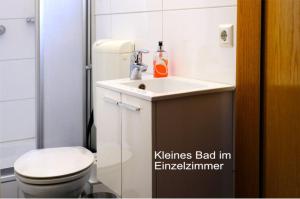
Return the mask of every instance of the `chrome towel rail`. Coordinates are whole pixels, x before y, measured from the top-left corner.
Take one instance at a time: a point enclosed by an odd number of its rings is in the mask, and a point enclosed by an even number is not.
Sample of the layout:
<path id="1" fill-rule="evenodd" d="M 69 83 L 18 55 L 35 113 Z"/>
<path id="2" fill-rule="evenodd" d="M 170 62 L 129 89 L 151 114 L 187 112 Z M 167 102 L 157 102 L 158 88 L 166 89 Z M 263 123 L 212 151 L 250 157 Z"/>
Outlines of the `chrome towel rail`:
<path id="1" fill-rule="evenodd" d="M 30 24 L 34 24 L 35 22 L 35 18 L 33 17 L 27 17 L 26 20 L 26 22 Z"/>

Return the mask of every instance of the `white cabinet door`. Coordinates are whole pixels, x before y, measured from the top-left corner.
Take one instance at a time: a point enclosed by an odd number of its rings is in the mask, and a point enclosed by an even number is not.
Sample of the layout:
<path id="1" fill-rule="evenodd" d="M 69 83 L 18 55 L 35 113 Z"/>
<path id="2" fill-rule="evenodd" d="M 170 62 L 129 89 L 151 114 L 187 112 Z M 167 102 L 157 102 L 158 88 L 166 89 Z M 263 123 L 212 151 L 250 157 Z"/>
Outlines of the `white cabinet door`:
<path id="1" fill-rule="evenodd" d="M 120 94 L 112 91 L 100 88 L 96 89 L 97 98 L 95 110 L 95 122 L 97 130 L 97 158 L 98 162 L 97 167 L 97 171 L 98 179 L 105 185 L 111 189 L 120 196 L 121 194 L 121 129 L 121 113 L 118 104 L 120 101 Z"/>
<path id="2" fill-rule="evenodd" d="M 152 119 L 151 102 L 125 95 L 122 95 L 122 103 L 119 105 L 122 110 L 122 198 L 152 198 Z"/>

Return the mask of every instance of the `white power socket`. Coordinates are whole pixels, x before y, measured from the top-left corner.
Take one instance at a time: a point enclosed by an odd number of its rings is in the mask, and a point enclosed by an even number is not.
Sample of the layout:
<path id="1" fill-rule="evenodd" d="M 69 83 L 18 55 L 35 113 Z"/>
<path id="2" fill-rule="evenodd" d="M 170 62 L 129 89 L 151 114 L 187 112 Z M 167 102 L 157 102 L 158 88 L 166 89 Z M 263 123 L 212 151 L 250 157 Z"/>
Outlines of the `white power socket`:
<path id="1" fill-rule="evenodd" d="M 233 47 L 233 25 L 231 24 L 223 24 L 219 26 L 219 43 L 221 47 Z"/>

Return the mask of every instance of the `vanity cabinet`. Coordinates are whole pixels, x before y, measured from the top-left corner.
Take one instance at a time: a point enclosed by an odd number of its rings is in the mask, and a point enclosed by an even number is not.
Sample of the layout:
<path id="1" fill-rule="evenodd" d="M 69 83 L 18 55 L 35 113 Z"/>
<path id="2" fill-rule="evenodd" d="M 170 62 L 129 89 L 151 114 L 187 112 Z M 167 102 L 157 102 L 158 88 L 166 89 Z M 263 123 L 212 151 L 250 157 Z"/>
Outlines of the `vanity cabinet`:
<path id="1" fill-rule="evenodd" d="M 165 170 L 156 170 L 153 179 L 156 185 L 155 196 L 161 198 L 214 198 L 225 197 L 230 198 L 234 197 L 233 192 L 233 176 L 234 178 L 233 164 L 233 92 L 226 92 L 204 93 L 198 95 L 188 96 L 177 98 L 156 101 L 154 104 L 154 132 L 153 130 L 154 141 L 153 145 L 156 151 L 188 153 L 192 153 L 192 159 L 188 160 L 155 160 L 167 163 L 176 163 L 180 164 L 184 162 L 204 163 L 224 163 L 223 170 L 179 170 L 175 171 Z M 210 153 L 216 151 L 216 160 L 212 159 L 208 160 L 204 159 L 198 160 L 195 157 L 195 151 L 200 151 Z M 231 159 L 218 160 L 219 151 L 231 154 Z"/>
<path id="2" fill-rule="evenodd" d="M 105 88 L 97 87 L 97 98 L 95 119 L 97 130 L 98 170 L 98 179 L 120 196 L 125 198 L 136 197 L 145 197 L 149 198 L 156 197 L 166 198 L 177 197 L 233 197 L 233 157 L 221 161 L 225 165 L 223 170 L 212 171 L 154 170 L 155 161 L 161 161 L 165 163 L 181 163 L 185 160 L 174 159 L 155 160 L 154 151 L 169 153 L 175 152 L 184 153 L 193 153 L 197 151 L 209 152 L 220 151 L 233 155 L 233 91 L 225 91 L 178 96 L 173 98 L 163 98 L 155 100 L 148 100 L 119 91 Z M 196 160 L 194 155 L 188 162 L 202 163 L 219 162 L 216 160 Z"/>

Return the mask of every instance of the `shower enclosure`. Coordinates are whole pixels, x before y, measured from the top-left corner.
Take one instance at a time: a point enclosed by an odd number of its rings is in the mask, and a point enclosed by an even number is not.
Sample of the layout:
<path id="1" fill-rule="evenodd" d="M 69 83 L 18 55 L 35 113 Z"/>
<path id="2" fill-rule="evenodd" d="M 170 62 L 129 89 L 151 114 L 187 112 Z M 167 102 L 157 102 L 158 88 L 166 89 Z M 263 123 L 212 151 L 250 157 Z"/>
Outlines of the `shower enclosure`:
<path id="1" fill-rule="evenodd" d="M 28 151 L 36 148 L 68 146 L 85 146 L 87 112 L 87 83 L 89 83 L 86 67 L 89 63 L 89 35 L 88 28 L 89 0 L 0 0 L 0 159 L 1 183 L 14 180 L 12 167 L 14 162 L 19 156 Z"/>
<path id="2" fill-rule="evenodd" d="M 37 144 L 37 105 L 38 103 L 37 90 L 38 61 L 38 27 L 37 29 L 38 19 L 37 5 L 36 1 L 0 0 L 0 25 L 2 28 L 0 35 L 0 166 L 2 174 L 12 167 L 14 161 L 18 156 L 27 151 L 36 148 Z"/>

